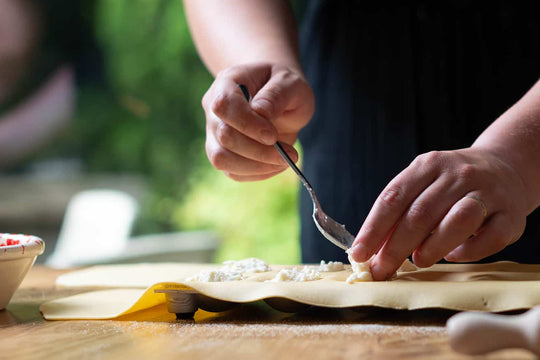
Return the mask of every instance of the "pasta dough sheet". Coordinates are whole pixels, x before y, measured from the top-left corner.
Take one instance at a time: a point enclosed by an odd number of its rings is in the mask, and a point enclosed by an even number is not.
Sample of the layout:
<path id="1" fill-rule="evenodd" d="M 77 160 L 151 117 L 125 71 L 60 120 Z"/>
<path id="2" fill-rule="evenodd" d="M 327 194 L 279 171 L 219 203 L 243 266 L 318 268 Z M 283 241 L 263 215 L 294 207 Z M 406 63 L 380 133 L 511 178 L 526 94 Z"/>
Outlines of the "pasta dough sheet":
<path id="1" fill-rule="evenodd" d="M 222 302 L 244 303 L 265 299 L 286 299 L 303 304 L 335 308 L 374 306 L 397 309 L 441 308 L 456 310 L 490 311 L 495 312 L 529 308 L 540 303 L 540 265 L 529 265 L 506 262 L 487 264 L 437 264 L 429 268 L 399 273 L 393 280 L 381 282 L 361 282 L 349 284 L 344 281 L 351 273 L 350 266 L 345 266 L 345 270 L 336 272 L 321 272 L 322 279 L 304 282 L 266 282 L 274 277 L 279 270 L 294 266 L 272 265 L 272 271 L 247 275 L 245 280 L 222 282 L 192 282 L 184 280 L 202 271 L 216 268 L 217 264 L 185 264 L 175 263 L 98 266 L 61 275 L 57 280 L 58 286 L 77 287 L 104 287 L 109 289 L 80 294 L 43 303 L 40 309 L 44 317 L 49 320 L 72 319 L 110 319 L 155 306 L 166 302 L 165 295 L 154 291 L 160 289 L 194 290 L 201 294 Z"/>

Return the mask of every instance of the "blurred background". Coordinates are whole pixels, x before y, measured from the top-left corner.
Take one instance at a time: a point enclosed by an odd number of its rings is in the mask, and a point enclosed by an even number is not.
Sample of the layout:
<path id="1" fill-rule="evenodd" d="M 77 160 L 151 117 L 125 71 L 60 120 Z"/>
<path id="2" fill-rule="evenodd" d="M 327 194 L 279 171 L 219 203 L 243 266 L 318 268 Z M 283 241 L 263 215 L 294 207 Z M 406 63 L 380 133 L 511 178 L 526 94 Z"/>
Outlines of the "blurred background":
<path id="1" fill-rule="evenodd" d="M 271 263 L 295 263 L 299 261 L 297 198 L 299 190 L 298 181 L 291 170 L 267 181 L 254 183 L 235 183 L 210 166 L 204 151 L 204 114 L 199 102 L 213 80 L 198 57 L 191 39 L 180 0 L 2 0 L 0 4 L 0 232 L 29 233 L 43 237 L 47 246 L 46 253 L 37 261 L 46 262 L 56 256 L 80 258 L 80 264 L 137 260 L 221 261 L 255 256 Z M 104 258 L 84 259 L 90 244 L 103 249 Z M 108 234 L 123 238 L 108 250 Z M 204 256 L 194 255 L 197 244 L 203 244 Z M 138 252 L 126 255 L 127 248 L 138 243 Z M 184 256 L 181 244 L 188 244 Z"/>

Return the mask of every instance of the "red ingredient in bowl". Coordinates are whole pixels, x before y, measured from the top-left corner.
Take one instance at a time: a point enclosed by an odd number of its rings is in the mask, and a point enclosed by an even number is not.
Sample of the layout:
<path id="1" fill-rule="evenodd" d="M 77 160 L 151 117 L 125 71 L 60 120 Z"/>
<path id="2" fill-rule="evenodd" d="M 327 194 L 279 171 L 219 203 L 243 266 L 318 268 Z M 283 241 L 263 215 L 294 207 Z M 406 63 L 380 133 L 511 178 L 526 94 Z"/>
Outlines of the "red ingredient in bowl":
<path id="1" fill-rule="evenodd" d="M 17 240 L 8 238 L 5 242 L 0 242 L 0 247 L 3 246 L 20 245 L 20 240 Z"/>

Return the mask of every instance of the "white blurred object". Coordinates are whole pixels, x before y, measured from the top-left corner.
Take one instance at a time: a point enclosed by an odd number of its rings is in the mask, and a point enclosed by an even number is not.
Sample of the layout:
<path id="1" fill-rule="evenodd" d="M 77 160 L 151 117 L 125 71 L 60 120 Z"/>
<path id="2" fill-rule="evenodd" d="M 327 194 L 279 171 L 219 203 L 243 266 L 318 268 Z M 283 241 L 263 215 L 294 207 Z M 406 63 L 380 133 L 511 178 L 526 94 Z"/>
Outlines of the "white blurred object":
<path id="1" fill-rule="evenodd" d="M 183 231 L 181 232 L 151 234 L 131 237 L 125 249 L 118 253 L 111 256 L 103 256 L 99 259 L 94 259 L 90 262 L 78 264 L 82 265 L 109 264 L 143 263 L 166 262 L 179 262 L 204 263 L 211 262 L 220 243 L 219 237 L 214 232 L 208 231 Z"/>
<path id="2" fill-rule="evenodd" d="M 76 194 L 69 202 L 54 252 L 46 261 L 46 265 L 56 268 L 65 268 L 93 263 L 99 263 L 102 259 L 114 257 L 123 252 L 126 247 L 138 209 L 137 201 L 129 194 L 116 190 L 87 190 Z"/>
<path id="3" fill-rule="evenodd" d="M 138 208 L 138 202 L 130 195 L 120 190 L 87 190 L 78 193 L 71 199 L 68 205 L 55 249 L 49 258 L 45 261 L 46 265 L 55 268 L 65 268 L 101 264 L 151 262 L 198 262 L 203 263 L 212 261 L 214 254 L 220 243 L 220 238 L 212 231 L 187 231 L 146 235 L 134 237 L 130 237 L 131 232 Z"/>

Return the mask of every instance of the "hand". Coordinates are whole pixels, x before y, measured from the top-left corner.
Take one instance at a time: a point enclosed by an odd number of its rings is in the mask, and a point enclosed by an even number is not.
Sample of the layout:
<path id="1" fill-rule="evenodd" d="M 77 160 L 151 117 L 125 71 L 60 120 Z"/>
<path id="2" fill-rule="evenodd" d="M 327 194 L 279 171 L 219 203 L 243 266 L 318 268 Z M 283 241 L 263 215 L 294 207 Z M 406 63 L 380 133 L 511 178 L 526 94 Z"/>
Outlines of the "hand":
<path id="1" fill-rule="evenodd" d="M 270 64 L 253 64 L 232 67 L 219 73 L 214 82 L 203 98 L 202 104 L 206 115 L 206 150 L 208 158 L 215 168 L 222 171 L 229 177 L 238 181 L 251 181 L 267 179 L 285 170 L 288 166 L 273 147 L 278 140 L 294 162 L 298 161 L 298 154 L 293 146 L 299 130 L 307 124 L 314 112 L 314 95 L 302 74 L 292 69 L 282 66 Z M 237 84 L 244 84 L 254 98 L 248 104 Z"/>
<path id="2" fill-rule="evenodd" d="M 510 165 L 485 148 L 473 147 L 459 150 L 427 153 L 419 156 L 403 171 L 390 182 L 378 197 L 357 236 L 353 245 L 352 256 L 355 261 L 367 261 L 375 252 L 371 267 L 374 279 L 383 280 L 393 275 L 403 261 L 412 253 L 414 263 L 420 267 L 427 267 L 444 258 L 449 261 L 464 262 L 475 261 L 497 252 L 518 239 L 524 231 L 529 206 L 523 181 Z"/>

